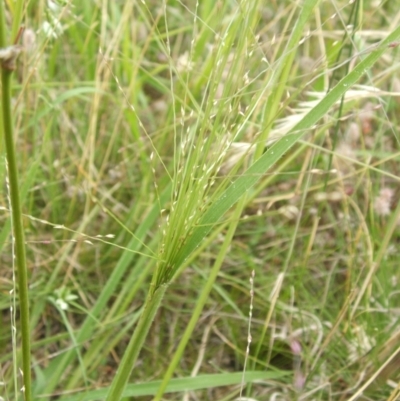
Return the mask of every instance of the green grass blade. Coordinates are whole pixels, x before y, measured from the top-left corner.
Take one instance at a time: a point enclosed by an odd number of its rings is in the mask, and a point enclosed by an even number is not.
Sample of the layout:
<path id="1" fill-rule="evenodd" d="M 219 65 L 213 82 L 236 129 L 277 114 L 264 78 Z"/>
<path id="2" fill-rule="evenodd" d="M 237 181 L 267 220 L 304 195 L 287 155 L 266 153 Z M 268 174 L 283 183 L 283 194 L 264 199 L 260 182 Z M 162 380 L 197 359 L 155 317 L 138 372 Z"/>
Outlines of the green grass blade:
<path id="1" fill-rule="evenodd" d="M 165 393 L 173 393 L 198 390 L 240 384 L 242 381 L 243 376 L 242 372 L 236 372 L 234 373 L 208 374 L 195 377 L 175 378 L 171 380 L 166 389 Z M 130 384 L 129 383 L 121 396 L 125 397 L 154 396 L 162 381 L 159 380 L 146 383 Z M 286 372 L 278 371 L 274 372 L 256 371 L 249 371 L 244 374 L 244 382 L 246 383 L 263 380 L 275 380 L 288 374 Z M 103 400 L 108 390 L 109 389 L 102 389 L 88 392 L 89 393 L 63 397 L 60 401 L 88 401 Z"/>
<path id="2" fill-rule="evenodd" d="M 120 400 L 136 360 L 147 336 L 148 332 L 160 305 L 168 285 L 162 285 L 155 292 L 149 291 L 143 312 L 137 326 L 121 361 L 106 398 L 106 401 L 111 401 Z"/>
<path id="3" fill-rule="evenodd" d="M 266 119 L 264 123 L 264 129 L 259 138 L 260 142 L 255 151 L 255 158 L 258 159 L 261 155 L 270 130 L 272 121 L 276 120 L 276 115 L 280 104 L 282 96 L 286 88 L 288 79 L 300 40 L 303 34 L 305 25 L 309 22 L 311 14 L 318 2 L 318 0 L 306 0 L 303 5 L 300 13 L 297 19 L 289 40 L 285 49 L 284 54 L 280 60 L 278 68 L 274 73 L 274 82 L 278 82 L 276 90 L 271 91 L 271 93 L 266 104 L 264 111 L 266 115 Z"/>

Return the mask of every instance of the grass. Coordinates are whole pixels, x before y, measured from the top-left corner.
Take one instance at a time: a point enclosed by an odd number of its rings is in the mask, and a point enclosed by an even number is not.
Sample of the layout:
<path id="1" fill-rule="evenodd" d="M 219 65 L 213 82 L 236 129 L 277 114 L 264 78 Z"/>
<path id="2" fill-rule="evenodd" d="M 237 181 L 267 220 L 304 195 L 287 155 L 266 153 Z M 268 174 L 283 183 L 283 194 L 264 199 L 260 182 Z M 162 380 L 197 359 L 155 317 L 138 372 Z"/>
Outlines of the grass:
<path id="1" fill-rule="evenodd" d="M 361 2 L 324 3 L 308 0 L 301 4 L 250 2 L 109 2 L 95 3 L 59 1 L 50 4 L 39 1 L 26 6 L 25 50 L 18 62 L 12 94 L 29 277 L 30 327 L 34 399 L 87 400 L 107 399 L 203 400 L 266 399 L 280 397 L 287 399 L 395 399 L 399 377 L 398 290 L 397 246 L 399 213 L 397 187 L 399 180 L 398 98 L 398 12 L 389 1 L 377 7 Z M 12 254 L 7 192 L 3 185 L 0 237 L 1 306 L 3 323 L 0 327 L 3 400 L 23 399 L 18 388 L 23 384 L 12 363 L 13 349 L 19 357 L 20 332 L 18 327 L 16 344 L 12 345 L 9 292 L 15 285 L 11 268 Z M 3 183 L 6 172 L 4 162 L 0 169 Z M 253 315 L 248 335 L 250 306 Z"/>

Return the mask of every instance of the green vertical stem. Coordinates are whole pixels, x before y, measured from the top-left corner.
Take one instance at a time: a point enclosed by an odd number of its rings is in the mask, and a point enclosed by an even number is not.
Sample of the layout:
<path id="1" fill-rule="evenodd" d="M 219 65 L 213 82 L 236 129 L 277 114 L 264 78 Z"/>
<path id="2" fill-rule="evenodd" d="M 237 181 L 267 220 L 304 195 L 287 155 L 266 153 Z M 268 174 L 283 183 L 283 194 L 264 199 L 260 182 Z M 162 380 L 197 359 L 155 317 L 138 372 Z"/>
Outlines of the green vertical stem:
<path id="1" fill-rule="evenodd" d="M 141 349 L 148 334 L 150 327 L 163 298 L 168 285 L 164 284 L 153 290 L 150 288 L 141 317 L 130 340 L 116 374 L 113 380 L 105 401 L 117 401 L 121 400 L 122 394 L 125 388 Z"/>
<path id="2" fill-rule="evenodd" d="M 14 260 L 17 270 L 18 291 L 20 314 L 20 329 L 22 341 L 22 364 L 23 386 L 24 397 L 25 401 L 32 401 L 31 358 L 30 341 L 29 318 L 28 279 L 27 271 L 25 244 L 19 190 L 19 185 L 14 138 L 14 130 L 11 103 L 11 95 L 13 63 L 5 68 L 6 61 L 3 58 L 1 72 L 1 95 L 2 127 L 4 138 L 8 171 L 9 193 L 13 233 L 14 255 Z M 4 2 L 0 0 L 0 48 L 5 48 L 7 44 Z M 23 0 L 18 0 L 15 4 L 15 11 L 12 31 L 14 34 L 13 41 L 19 28 L 22 18 Z"/>
<path id="3" fill-rule="evenodd" d="M 18 289 L 20 311 L 22 346 L 22 367 L 24 387 L 25 401 L 31 401 L 31 377 L 29 316 L 28 281 L 27 274 L 26 257 L 24 235 L 19 190 L 19 184 L 15 150 L 11 104 L 11 78 L 12 72 L 3 68 L 1 73 L 2 89 L 2 97 L 3 129 L 5 142 L 8 170 L 9 188 L 11 208 L 15 255 L 15 262 L 17 267 Z"/>

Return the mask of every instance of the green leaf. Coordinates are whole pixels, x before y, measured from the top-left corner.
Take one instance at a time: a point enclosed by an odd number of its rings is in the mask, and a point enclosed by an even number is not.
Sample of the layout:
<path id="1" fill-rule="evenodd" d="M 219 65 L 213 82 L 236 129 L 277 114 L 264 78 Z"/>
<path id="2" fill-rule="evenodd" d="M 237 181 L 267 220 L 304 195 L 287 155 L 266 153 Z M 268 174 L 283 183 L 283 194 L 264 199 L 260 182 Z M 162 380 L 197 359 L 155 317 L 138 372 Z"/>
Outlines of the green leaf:
<path id="1" fill-rule="evenodd" d="M 277 371 L 273 372 L 257 371 L 250 371 L 243 374 L 242 372 L 215 374 L 200 375 L 196 377 L 175 378 L 170 381 L 165 392 L 168 393 L 191 391 L 238 384 L 251 382 L 263 380 L 273 380 L 284 376 L 288 374 L 287 372 Z M 151 396 L 155 395 L 162 381 L 159 380 L 146 383 L 128 384 L 123 393 L 123 397 Z M 108 387 L 100 390 L 94 390 L 87 393 L 61 398 L 60 401 L 92 401 L 103 400 L 108 392 Z"/>

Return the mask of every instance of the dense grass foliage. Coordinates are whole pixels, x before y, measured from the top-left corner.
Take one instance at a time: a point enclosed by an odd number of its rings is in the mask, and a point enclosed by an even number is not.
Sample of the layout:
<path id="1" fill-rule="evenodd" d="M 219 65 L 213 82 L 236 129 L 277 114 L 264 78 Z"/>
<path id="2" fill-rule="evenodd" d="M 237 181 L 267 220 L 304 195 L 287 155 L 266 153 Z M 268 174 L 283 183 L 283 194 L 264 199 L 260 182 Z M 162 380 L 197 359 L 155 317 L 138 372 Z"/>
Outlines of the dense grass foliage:
<path id="1" fill-rule="evenodd" d="M 399 11 L 393 2 L 335 2 L 191 1 L 33 1 L 25 4 L 23 50 L 13 77 L 12 106 L 29 279 L 31 355 L 34 400 L 188 400 L 351 399 L 395 400 L 398 392 L 400 350 L 397 242 L 399 238 L 400 205 L 398 201 L 400 141 L 399 135 Z M 13 273 L 13 247 L 5 157 L 0 158 L 0 174 L 3 184 L 0 194 L 0 306 L 2 313 L 0 366 L 3 400 L 22 400 L 22 380 L 16 368 L 20 365 L 20 315 L 9 312 L 19 285 Z M 11 2 L 6 1 L 6 24 L 16 15 Z"/>

